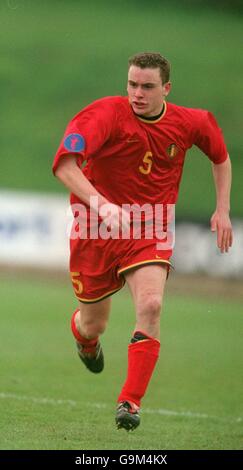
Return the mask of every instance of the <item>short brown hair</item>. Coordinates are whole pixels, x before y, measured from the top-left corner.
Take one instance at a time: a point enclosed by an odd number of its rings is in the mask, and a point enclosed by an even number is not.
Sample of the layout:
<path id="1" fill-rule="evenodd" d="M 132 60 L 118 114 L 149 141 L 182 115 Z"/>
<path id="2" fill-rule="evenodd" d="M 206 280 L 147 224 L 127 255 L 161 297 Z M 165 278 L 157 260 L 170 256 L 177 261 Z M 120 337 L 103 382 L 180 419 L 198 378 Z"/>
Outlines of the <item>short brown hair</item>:
<path id="1" fill-rule="evenodd" d="M 159 53 L 146 52 L 144 53 L 140 53 L 136 54 L 131 57 L 130 57 L 128 62 L 129 68 L 133 65 L 134 65 L 141 68 L 158 68 L 160 69 L 160 73 L 161 79 L 163 84 L 168 82 L 170 78 L 170 64 L 166 58 L 164 57 Z"/>

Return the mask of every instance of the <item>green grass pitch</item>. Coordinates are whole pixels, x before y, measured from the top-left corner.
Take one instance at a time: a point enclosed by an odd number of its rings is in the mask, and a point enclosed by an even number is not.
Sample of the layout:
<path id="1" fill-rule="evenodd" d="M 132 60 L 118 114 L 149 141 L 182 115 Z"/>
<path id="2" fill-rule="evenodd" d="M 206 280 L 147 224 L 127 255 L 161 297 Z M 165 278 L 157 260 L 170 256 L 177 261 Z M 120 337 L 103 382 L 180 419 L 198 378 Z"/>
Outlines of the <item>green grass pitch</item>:
<path id="1" fill-rule="evenodd" d="M 166 295 L 162 319 L 161 356 L 143 404 L 141 425 L 134 433 L 127 433 L 123 430 L 116 431 L 114 420 L 115 401 L 125 377 L 127 347 L 133 327 L 133 307 L 128 293 L 124 290 L 113 297 L 113 307 L 108 329 L 102 339 L 106 362 L 104 372 L 97 377 L 86 371 L 79 360 L 69 328 L 70 315 L 76 304 L 69 284 L 59 283 L 55 280 L 20 279 L 14 278 L 6 279 L 1 275 L 0 293 L 1 301 L 1 357 L 0 414 L 1 418 L 0 449 L 74 449 L 78 450 L 105 449 L 243 449 L 243 405 L 242 396 L 243 382 L 242 365 L 243 347 L 242 338 L 243 320 L 240 303 L 209 298 L 200 298 L 170 294 Z"/>

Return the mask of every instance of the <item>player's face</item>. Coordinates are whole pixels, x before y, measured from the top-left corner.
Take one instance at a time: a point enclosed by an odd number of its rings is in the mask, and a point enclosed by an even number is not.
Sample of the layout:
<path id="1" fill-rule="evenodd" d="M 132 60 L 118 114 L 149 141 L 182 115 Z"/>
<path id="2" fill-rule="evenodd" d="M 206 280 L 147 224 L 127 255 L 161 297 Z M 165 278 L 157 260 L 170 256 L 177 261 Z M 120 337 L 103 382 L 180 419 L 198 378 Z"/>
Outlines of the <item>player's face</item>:
<path id="1" fill-rule="evenodd" d="M 170 82 L 162 84 L 159 68 L 146 68 L 142 69 L 139 67 L 133 65 L 129 68 L 128 75 L 128 82 L 127 89 L 129 100 L 133 110 L 136 114 L 148 117 L 155 116 L 161 112 L 164 100 L 170 90 L 171 86 Z"/>

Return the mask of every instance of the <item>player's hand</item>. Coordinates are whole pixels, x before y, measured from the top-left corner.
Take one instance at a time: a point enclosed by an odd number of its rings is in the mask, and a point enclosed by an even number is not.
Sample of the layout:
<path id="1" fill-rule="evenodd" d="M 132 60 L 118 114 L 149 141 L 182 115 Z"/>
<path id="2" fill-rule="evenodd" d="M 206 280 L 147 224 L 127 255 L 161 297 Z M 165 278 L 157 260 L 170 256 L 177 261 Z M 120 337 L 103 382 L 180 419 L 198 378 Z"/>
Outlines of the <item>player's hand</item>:
<path id="1" fill-rule="evenodd" d="M 119 232 L 120 230 L 123 236 L 126 233 L 130 233 L 130 214 L 127 212 L 121 207 L 115 204 L 111 203 L 106 203 L 99 208 L 99 215 L 103 218 L 103 222 L 107 225 L 107 227 L 111 228 L 114 234 L 118 229 Z"/>
<path id="2" fill-rule="evenodd" d="M 230 247 L 232 246 L 233 240 L 233 234 L 232 225 L 230 220 L 229 213 L 226 211 L 222 211 L 216 210 L 212 216 L 211 219 L 211 231 L 213 232 L 217 232 L 217 245 L 221 252 L 221 253 L 228 252 Z"/>

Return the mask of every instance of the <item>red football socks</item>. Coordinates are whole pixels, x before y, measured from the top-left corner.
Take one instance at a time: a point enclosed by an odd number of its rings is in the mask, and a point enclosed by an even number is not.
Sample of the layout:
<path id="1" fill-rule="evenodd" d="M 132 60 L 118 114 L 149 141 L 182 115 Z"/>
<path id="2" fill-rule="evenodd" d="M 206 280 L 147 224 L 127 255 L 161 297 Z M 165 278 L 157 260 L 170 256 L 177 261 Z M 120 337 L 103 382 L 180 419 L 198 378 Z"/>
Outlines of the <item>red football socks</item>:
<path id="1" fill-rule="evenodd" d="M 96 347 L 98 341 L 98 337 L 90 339 L 83 337 L 79 332 L 76 326 L 75 321 L 75 317 L 76 315 L 79 311 L 79 309 L 76 309 L 71 318 L 71 329 L 74 336 L 76 340 L 84 346 L 86 352 L 88 352 L 92 353 L 92 351 L 93 349 L 95 353 L 95 345 Z"/>
<path id="2" fill-rule="evenodd" d="M 140 406 L 141 400 L 145 393 L 155 367 L 157 360 L 159 356 L 160 344 L 158 340 L 146 335 L 147 339 L 140 340 L 136 342 L 129 344 L 128 349 L 128 369 L 126 381 L 118 398 L 118 402 L 127 401 L 134 403 L 138 406 Z"/>

